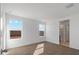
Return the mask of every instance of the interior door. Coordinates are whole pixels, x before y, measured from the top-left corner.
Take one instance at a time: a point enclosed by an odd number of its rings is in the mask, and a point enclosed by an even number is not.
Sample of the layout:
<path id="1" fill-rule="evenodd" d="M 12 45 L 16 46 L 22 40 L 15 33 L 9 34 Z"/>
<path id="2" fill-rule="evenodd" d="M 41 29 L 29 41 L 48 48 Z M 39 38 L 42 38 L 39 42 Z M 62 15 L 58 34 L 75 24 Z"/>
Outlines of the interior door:
<path id="1" fill-rule="evenodd" d="M 59 26 L 59 42 L 60 44 L 65 46 L 69 46 L 69 20 L 63 20 L 65 21 L 60 21 Z"/>

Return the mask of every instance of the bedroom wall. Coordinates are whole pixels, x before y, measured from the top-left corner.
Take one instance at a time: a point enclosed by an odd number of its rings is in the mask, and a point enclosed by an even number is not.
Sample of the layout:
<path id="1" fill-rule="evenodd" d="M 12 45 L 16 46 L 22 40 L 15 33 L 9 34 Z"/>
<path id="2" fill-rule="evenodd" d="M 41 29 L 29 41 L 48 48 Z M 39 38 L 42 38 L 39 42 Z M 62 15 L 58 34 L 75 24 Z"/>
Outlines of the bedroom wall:
<path id="1" fill-rule="evenodd" d="M 15 5 L 15 4 L 12 4 L 12 5 L 7 5 L 6 3 L 4 6 L 5 9 L 4 10 L 6 12 L 10 14 L 17 15 L 14 17 L 15 18 L 15 17 L 17 18 L 16 16 L 22 16 L 23 17 L 25 16 L 26 18 L 22 18 L 23 20 L 23 24 L 26 25 L 26 26 L 24 26 L 24 30 L 23 31 L 25 31 L 27 34 L 24 33 L 24 37 L 23 37 L 24 40 L 23 40 L 23 42 L 25 41 L 25 43 L 24 44 L 21 42 L 21 40 L 19 41 L 18 40 L 10 40 L 9 38 L 7 43 L 8 46 L 7 46 L 8 48 L 17 47 L 15 45 L 21 46 L 21 45 L 25 45 L 27 43 L 27 44 L 30 44 L 40 40 L 39 39 L 36 39 L 41 37 L 38 37 L 38 35 L 37 34 L 34 36 L 33 34 L 34 33 L 33 31 L 35 31 L 35 29 L 37 29 L 37 26 L 38 24 L 37 23 L 42 23 L 40 21 L 34 21 L 32 19 L 29 19 L 27 18 L 29 14 L 29 16 L 34 16 L 32 15 L 33 13 L 32 13 L 33 11 L 32 9 L 28 9 L 31 10 L 30 14 L 29 13 L 28 10 L 27 10 L 28 8 L 26 9 L 26 11 L 24 11 L 21 7 L 24 7 L 20 5 L 20 6 L 17 4 Z M 62 16 L 62 18 L 59 19 L 54 19 L 53 17 L 51 20 L 48 19 L 48 21 L 46 22 L 46 40 L 53 43 L 59 44 L 59 21 L 61 21 L 61 20 L 66 20 L 66 19 L 69 19 L 70 20 L 70 47 L 74 48 L 79 49 L 79 45 L 78 42 L 79 40 L 78 39 L 79 39 L 79 36 L 78 35 L 79 35 L 78 30 L 79 30 L 78 24 L 79 25 L 79 20 L 78 19 L 79 19 L 79 14 L 76 14 L 74 15 L 74 13 L 73 12 L 71 12 L 72 13 L 72 16 L 66 16 L 66 17 L 63 17 L 64 15 Z M 32 30 L 33 27 L 32 26 L 35 26 L 34 30 Z M 9 17 L 13 17 L 13 16 L 10 16 L 9 14 L 8 19 Z M 16 43 L 19 43 L 20 41 L 21 45 Z M 31 32 L 29 31 L 29 29 L 31 29 Z M 35 12 L 34 14 L 38 15 Z M 28 31 L 26 31 L 28 27 Z M 31 38 L 31 42 L 29 42 Z M 29 23 L 26 23 L 26 22 L 29 22 Z M 42 40 L 42 37 L 40 41 Z M 71 10 L 74 10 L 72 9 L 70 10 L 71 11 Z M 33 33 L 31 34 L 32 31 Z M 29 26 L 27 26 L 28 24 Z M 25 41 L 26 39 L 27 41 Z M 13 46 L 11 47 L 11 45 Z M 28 34 L 29 34 L 29 37 Z M 26 19 L 28 19 L 26 20 Z M 29 20 L 27 21 L 27 20 Z M 28 32 L 30 32 L 28 33 Z M 38 33 L 36 32 L 36 33 Z M 6 35 L 8 35 L 6 34 Z M 37 36 L 35 37 L 35 36 Z M 32 42 L 32 41 L 34 41 Z M 11 43 L 9 44 L 9 43 Z M 10 44 L 12 44 L 10 45 Z M 14 44 L 16 44 L 14 45 Z M 18 7 L 19 6 L 19 7 Z M 75 9 L 75 8 L 74 8 Z M 78 9 L 77 10 L 78 10 Z M 69 11 L 69 10 L 68 10 Z M 26 11 L 27 11 L 27 12 Z M 66 11 L 67 12 L 67 11 Z M 25 13 L 26 12 L 26 13 Z M 61 12 L 60 12 L 61 13 Z M 26 17 L 27 16 L 27 17 Z M 39 16 L 38 16 L 39 17 Z M 19 17 L 18 17 L 19 18 Z M 21 18 L 20 18 L 21 19 Z M 30 33 L 30 34 L 29 33 Z M 30 35 L 31 34 L 31 35 Z M 27 36 L 26 36 L 27 35 Z M 33 35 L 33 36 L 32 36 Z M 27 36 L 28 36 L 28 37 Z M 31 37 L 32 36 L 32 37 Z M 36 38 L 37 37 L 37 38 Z M 28 40 L 27 39 L 28 39 Z"/>
<path id="2" fill-rule="evenodd" d="M 53 43 L 59 44 L 59 34 L 58 31 L 59 33 L 58 26 L 58 20 L 54 20 L 56 19 L 52 20 L 54 19 L 47 21 L 46 24 L 46 40 Z"/>
<path id="3" fill-rule="evenodd" d="M 70 47 L 72 48 L 79 49 L 79 32 L 78 34 L 79 30 L 79 25 L 78 27 L 79 23 L 79 13 L 66 17 L 62 18 L 61 17 L 60 22 L 61 20 L 65 20 L 69 19 L 70 21 Z"/>
<path id="4" fill-rule="evenodd" d="M 6 19 L 7 21 L 6 26 L 8 24 L 9 20 L 14 19 L 21 20 L 23 23 L 22 31 L 22 35 L 23 37 L 19 39 L 10 39 L 10 38 L 9 34 L 10 36 L 9 30 L 11 29 L 7 28 L 7 41 L 6 44 L 7 42 L 7 47 L 5 48 L 9 49 L 7 48 L 12 48 L 22 46 L 31 44 L 39 42 L 45 41 L 45 35 L 44 37 L 40 37 L 39 34 L 39 24 L 44 24 L 46 23 L 36 20 L 34 20 L 21 17 L 12 15 L 10 14 L 6 14 Z"/>
<path id="5" fill-rule="evenodd" d="M 26 17 L 25 18 L 26 14 L 27 14 L 27 16 L 29 15 L 29 13 L 25 13 L 27 10 L 25 11 L 23 11 L 22 7 L 24 6 L 17 7 L 20 5 L 13 5 L 15 4 L 12 5 L 2 4 L 2 8 L 3 6 L 2 11 L 3 16 L 2 17 L 4 20 L 5 21 L 4 26 L 4 33 L 3 31 L 4 37 L 2 38 L 5 38 L 1 41 L 3 42 L 2 45 L 2 49 L 6 49 L 13 48 L 25 45 L 29 45 L 30 44 L 39 42 L 44 41 L 45 41 L 45 37 L 40 37 L 39 34 L 38 30 L 39 28 L 38 29 L 39 24 L 45 24 L 45 22 L 43 22 L 33 18 L 34 19 L 27 17 Z M 12 18 L 16 18 L 22 21 L 23 23 L 23 27 L 22 31 L 23 33 L 23 37 L 21 39 L 17 40 L 10 40 L 9 33 L 10 32 L 6 31 L 10 29 L 7 29 L 7 24 L 10 19 L 14 19 Z M 32 15 L 30 15 L 30 16 L 31 16 Z M 6 38 L 7 38 L 7 39 L 6 40 Z M 4 43 L 4 41 L 5 41 L 5 42 Z"/>
<path id="6" fill-rule="evenodd" d="M 46 33 L 46 40 L 53 43 L 58 44 L 59 44 L 59 21 L 68 20 L 69 18 L 70 22 L 70 33 L 69 31 L 70 35 L 69 34 L 70 38 L 70 43 L 69 47 L 77 49 L 79 49 L 79 25 L 78 27 L 79 23 L 79 14 L 77 13 L 78 14 L 74 14 L 70 16 L 66 16 L 59 19 L 53 20 L 51 20 L 48 22 L 47 23 L 46 27 L 47 25 L 46 30 L 47 28 Z"/>

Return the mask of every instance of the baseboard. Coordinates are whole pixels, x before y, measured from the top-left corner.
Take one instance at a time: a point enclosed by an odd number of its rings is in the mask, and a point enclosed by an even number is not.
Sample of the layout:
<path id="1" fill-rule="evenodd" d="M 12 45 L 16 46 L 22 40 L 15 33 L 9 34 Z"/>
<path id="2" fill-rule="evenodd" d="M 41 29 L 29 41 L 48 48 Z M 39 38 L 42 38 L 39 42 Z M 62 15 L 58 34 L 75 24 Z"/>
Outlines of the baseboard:
<path id="1" fill-rule="evenodd" d="M 40 41 L 42 42 L 38 42 L 26 45 L 20 46 L 19 47 L 21 47 L 25 46 L 29 46 L 42 43 L 47 42 L 45 41 Z M 17 48 L 19 48 L 17 47 L 13 47 L 15 48 L 7 48 L 6 50 Z"/>

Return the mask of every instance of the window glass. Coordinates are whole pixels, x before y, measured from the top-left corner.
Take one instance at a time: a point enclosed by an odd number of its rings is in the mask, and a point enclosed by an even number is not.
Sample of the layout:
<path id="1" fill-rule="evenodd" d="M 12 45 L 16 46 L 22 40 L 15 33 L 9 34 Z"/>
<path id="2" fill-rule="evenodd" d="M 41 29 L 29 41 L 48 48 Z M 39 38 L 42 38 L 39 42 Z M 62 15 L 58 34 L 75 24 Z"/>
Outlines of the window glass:
<path id="1" fill-rule="evenodd" d="M 45 25 L 43 24 L 39 24 L 39 31 L 45 31 Z"/>
<path id="2" fill-rule="evenodd" d="M 43 24 L 39 24 L 39 30 L 40 34 L 39 32 L 40 36 L 44 36 L 45 32 L 45 25 Z"/>
<path id="3" fill-rule="evenodd" d="M 22 21 L 20 20 L 12 19 L 14 20 L 10 20 L 8 24 L 8 26 L 10 34 L 10 39 L 14 39 L 21 38 L 22 25 Z"/>
<path id="4" fill-rule="evenodd" d="M 22 28 L 22 22 L 19 20 L 10 20 L 8 25 L 9 27 L 9 28 L 13 29 L 17 29 Z"/>

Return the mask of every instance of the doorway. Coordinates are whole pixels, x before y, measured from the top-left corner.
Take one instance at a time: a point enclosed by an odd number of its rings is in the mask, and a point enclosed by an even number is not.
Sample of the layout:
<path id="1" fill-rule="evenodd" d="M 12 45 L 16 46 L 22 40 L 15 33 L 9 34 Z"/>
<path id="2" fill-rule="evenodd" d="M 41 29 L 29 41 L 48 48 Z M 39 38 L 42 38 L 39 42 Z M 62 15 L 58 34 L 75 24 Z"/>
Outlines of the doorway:
<path id="1" fill-rule="evenodd" d="M 69 20 L 63 20 L 65 21 L 60 21 L 59 24 L 59 43 L 60 45 L 69 46 L 69 41 L 70 43 L 69 36 Z"/>
<path id="2" fill-rule="evenodd" d="M 1 46 L 2 36 L 3 24 L 2 18 L 0 18 L 0 56 L 2 51 Z"/>

